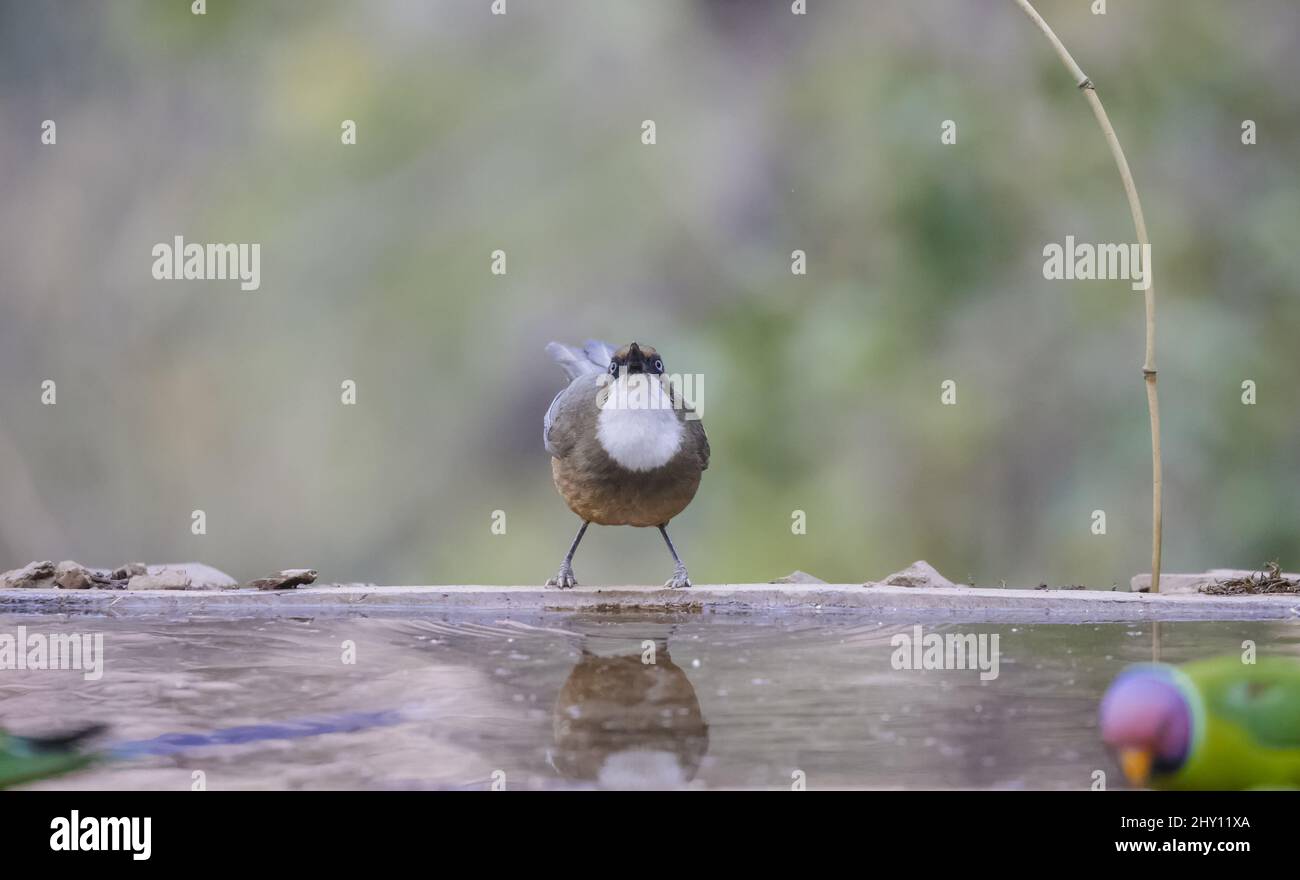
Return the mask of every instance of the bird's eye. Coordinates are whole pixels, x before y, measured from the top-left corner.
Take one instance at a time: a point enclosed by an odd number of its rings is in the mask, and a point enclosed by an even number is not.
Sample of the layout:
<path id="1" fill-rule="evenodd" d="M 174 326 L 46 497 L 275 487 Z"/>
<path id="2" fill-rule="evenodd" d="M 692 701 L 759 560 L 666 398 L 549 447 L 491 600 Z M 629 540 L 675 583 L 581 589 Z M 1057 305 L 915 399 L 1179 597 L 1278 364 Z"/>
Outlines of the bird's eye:
<path id="1" fill-rule="evenodd" d="M 617 374 L 619 368 L 617 362 L 611 362 L 609 369 L 609 372 L 613 375 Z"/>
<path id="2" fill-rule="evenodd" d="M 663 363 L 661 359 L 656 359 L 654 362 L 654 370 L 658 373 L 662 373 L 664 367 Z"/>

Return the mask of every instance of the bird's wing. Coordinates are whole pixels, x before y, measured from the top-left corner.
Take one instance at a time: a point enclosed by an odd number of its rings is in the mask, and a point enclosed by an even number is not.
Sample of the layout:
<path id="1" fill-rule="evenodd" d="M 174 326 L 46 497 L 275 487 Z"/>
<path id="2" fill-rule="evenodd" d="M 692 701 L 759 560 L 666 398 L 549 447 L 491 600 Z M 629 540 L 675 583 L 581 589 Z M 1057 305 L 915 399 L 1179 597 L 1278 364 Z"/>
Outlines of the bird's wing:
<path id="1" fill-rule="evenodd" d="M 551 441 L 551 431 L 562 397 L 569 391 L 567 387 L 558 393 L 552 401 L 544 417 L 543 434 L 544 449 L 554 457 L 563 457 L 563 453 L 558 449 L 559 443 L 553 445 Z"/>
<path id="2" fill-rule="evenodd" d="M 595 340 L 588 340 L 581 349 L 552 341 L 546 346 L 546 350 L 562 368 L 570 380 L 575 379 L 582 375 L 602 374 L 607 370 L 613 355 L 613 348 L 606 343 Z"/>
<path id="3" fill-rule="evenodd" d="M 1208 713 L 1243 728 L 1258 745 L 1284 749 L 1300 749 L 1300 663 L 1288 658 L 1260 658 L 1255 664 L 1243 664 L 1237 656 L 1218 658 L 1184 667 L 1185 671 L 1202 693 Z"/>
<path id="4" fill-rule="evenodd" d="M 694 447 L 699 457 L 701 470 L 707 469 L 710 458 L 710 447 L 701 418 L 688 418 L 686 414 L 696 415 L 695 411 L 688 405 L 680 389 L 673 382 L 667 382 L 669 393 L 679 413 L 679 417 L 692 438 Z"/>
<path id="5" fill-rule="evenodd" d="M 556 458 L 565 458 L 577 443 L 578 408 L 595 406 L 594 393 L 599 388 L 598 381 L 603 376 L 602 372 L 577 377 L 553 399 L 544 417 L 543 441 L 546 451 Z"/>
<path id="6" fill-rule="evenodd" d="M 710 458 L 710 448 L 702 421 L 698 419 L 685 419 L 686 430 L 692 433 L 696 440 L 697 453 L 700 459 L 701 470 L 707 469 Z"/>

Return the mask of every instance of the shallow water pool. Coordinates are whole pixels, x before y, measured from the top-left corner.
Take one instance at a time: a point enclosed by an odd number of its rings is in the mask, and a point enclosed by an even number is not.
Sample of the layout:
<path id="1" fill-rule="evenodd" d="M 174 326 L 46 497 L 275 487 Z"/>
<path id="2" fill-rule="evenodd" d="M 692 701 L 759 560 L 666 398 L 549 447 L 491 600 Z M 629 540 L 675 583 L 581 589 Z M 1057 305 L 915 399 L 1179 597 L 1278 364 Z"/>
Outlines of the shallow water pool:
<path id="1" fill-rule="evenodd" d="M 472 615 L 410 619 L 333 617 L 183 621 L 70 617 L 0 617 L 0 632 L 104 634 L 102 677 L 75 670 L 0 670 L 0 725 L 19 733 L 39 733 L 94 721 L 111 725 L 104 742 L 142 741 L 170 735 L 165 749 L 134 745 L 120 759 L 29 788 L 190 789 L 198 779 L 209 789 L 685 787 L 1087 789 L 1100 769 L 1115 788 L 1121 776 L 1096 738 L 1096 705 L 1106 685 L 1124 665 L 1152 659 L 1152 624 L 925 624 L 922 634 L 997 637 L 997 668 L 899 669 L 898 642 L 917 633 L 913 623 L 865 621 L 859 612 L 774 616 L 743 614 L 595 615 L 556 612 L 530 616 Z M 1161 623 L 1161 658 L 1174 662 L 1239 651 L 1251 639 L 1260 654 L 1300 655 L 1300 624 L 1293 622 Z M 219 741 L 174 738 L 238 727 Z"/>

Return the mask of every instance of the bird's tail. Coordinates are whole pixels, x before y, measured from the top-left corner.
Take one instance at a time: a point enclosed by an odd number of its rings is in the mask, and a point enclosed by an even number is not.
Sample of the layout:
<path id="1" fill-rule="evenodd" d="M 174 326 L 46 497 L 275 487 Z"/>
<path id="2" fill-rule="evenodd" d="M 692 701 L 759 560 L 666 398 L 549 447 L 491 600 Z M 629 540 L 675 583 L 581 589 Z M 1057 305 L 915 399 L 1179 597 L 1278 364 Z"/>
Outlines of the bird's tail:
<path id="1" fill-rule="evenodd" d="M 609 344 L 596 340 L 587 340 L 581 349 L 556 342 L 550 342 L 545 349 L 562 368 L 571 380 L 583 375 L 604 373 L 608 366 L 615 350 Z"/>

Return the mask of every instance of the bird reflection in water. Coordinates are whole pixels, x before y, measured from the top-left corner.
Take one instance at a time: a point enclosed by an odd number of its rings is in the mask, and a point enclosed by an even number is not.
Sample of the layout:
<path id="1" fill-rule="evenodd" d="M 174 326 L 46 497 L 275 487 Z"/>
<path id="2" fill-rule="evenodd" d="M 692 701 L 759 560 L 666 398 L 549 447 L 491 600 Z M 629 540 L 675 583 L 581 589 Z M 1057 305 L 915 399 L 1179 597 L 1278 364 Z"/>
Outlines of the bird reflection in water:
<path id="1" fill-rule="evenodd" d="M 669 626 L 642 625 L 634 631 L 620 626 L 617 633 L 584 634 L 580 659 L 561 689 L 553 713 L 555 745 L 550 762 L 563 776 L 612 788 L 671 788 L 687 786 L 696 776 L 708 747 L 708 730 L 694 688 L 686 674 L 669 656 L 668 643 Z"/>

